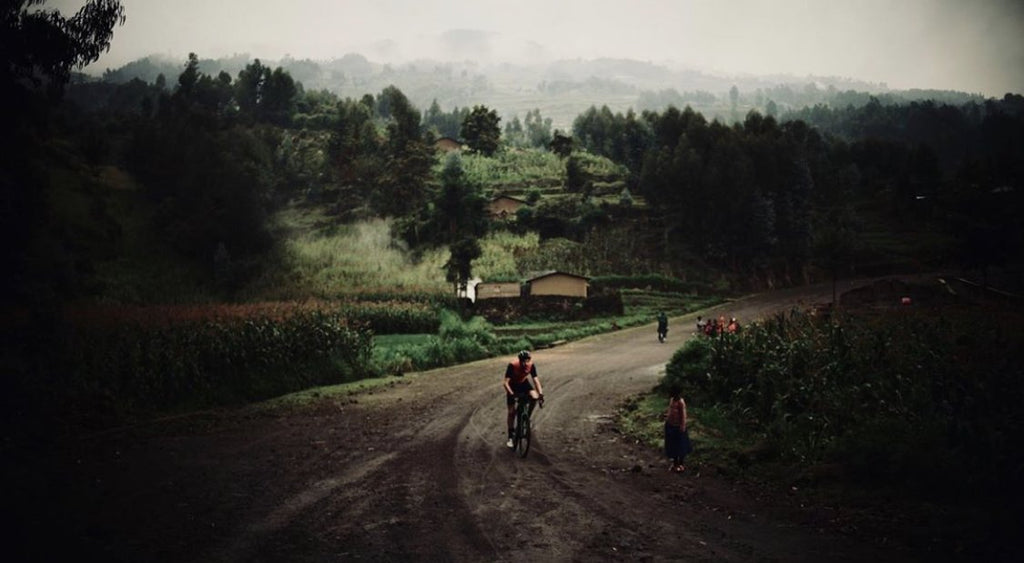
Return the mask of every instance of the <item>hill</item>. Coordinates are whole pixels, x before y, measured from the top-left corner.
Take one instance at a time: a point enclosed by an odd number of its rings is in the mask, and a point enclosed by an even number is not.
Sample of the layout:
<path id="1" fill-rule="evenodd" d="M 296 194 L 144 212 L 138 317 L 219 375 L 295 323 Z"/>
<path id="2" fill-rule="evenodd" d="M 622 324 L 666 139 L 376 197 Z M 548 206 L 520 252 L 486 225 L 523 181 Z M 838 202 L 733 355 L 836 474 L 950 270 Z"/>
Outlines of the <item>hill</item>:
<path id="1" fill-rule="evenodd" d="M 282 67 L 308 90 L 327 90 L 341 97 L 358 98 L 368 92 L 377 92 L 391 85 L 397 86 L 421 109 L 436 101 L 443 108 L 468 107 L 479 103 L 496 109 L 506 122 L 517 116 L 521 118 L 530 110 L 540 108 L 557 129 L 570 130 L 573 120 L 591 106 L 607 106 L 615 112 L 652 110 L 662 111 L 671 104 L 681 108 L 688 105 L 711 119 L 740 120 L 750 110 L 781 113 L 825 103 L 840 108 L 849 104 L 864 105 L 872 95 L 896 104 L 928 99 L 953 104 L 984 101 L 978 94 L 930 90 L 892 90 L 884 85 L 835 76 L 742 75 L 738 76 L 715 74 L 675 65 L 625 59 L 575 59 L 535 65 L 482 64 L 467 60 L 460 61 L 420 60 L 400 65 L 380 64 L 354 52 L 339 58 L 321 61 L 287 58 L 276 61 L 246 54 L 225 58 L 200 60 L 200 70 L 215 77 L 221 70 L 233 76 L 257 59 L 265 65 Z M 103 73 L 102 81 L 119 84 L 138 79 L 153 84 L 161 74 L 169 81 L 181 72 L 183 62 L 154 54 Z M 729 94 L 735 86 L 737 95 L 734 103 Z"/>
<path id="2" fill-rule="evenodd" d="M 538 237 L 538 245 L 515 268 L 521 275 L 525 262 L 592 275 L 657 275 L 723 283 L 741 290 L 802 283 L 830 276 L 959 265 L 982 269 L 1019 263 L 1021 235 L 1015 218 L 1020 206 L 1022 97 L 951 104 L 935 101 L 903 103 L 860 93 L 804 88 L 801 96 L 852 100 L 844 106 L 816 105 L 779 117 L 751 110 L 735 121 L 707 116 L 689 105 L 639 113 L 592 106 L 572 118 L 572 130 L 561 133 L 539 108 L 502 126 L 497 111 L 481 103 L 447 112 L 434 102 L 424 111 L 397 85 L 351 97 L 307 88 L 284 69 L 239 57 L 222 63 L 242 67 L 235 75 L 193 55 L 177 78 L 73 83 L 64 104 L 49 112 L 47 126 L 27 141 L 16 175 L 39 187 L 21 217 L 41 220 L 46 228 L 20 232 L 34 243 L 13 245 L 18 268 L 30 268 L 10 282 L 36 284 L 35 293 L 116 301 L 256 299 L 269 295 L 332 295 L 373 284 L 444 287 L 443 278 L 470 273 L 472 259 L 450 262 L 443 252 L 460 244 L 468 257 L 488 231 Z M 665 68 L 629 61 L 568 62 L 555 73 L 570 81 L 599 71 L 651 85 L 667 76 Z M 360 76 L 366 83 L 406 75 L 352 55 L 339 61 L 339 80 Z M 501 193 L 532 202 L 511 222 L 487 222 L 485 201 Z M 394 270 L 377 263 L 377 273 L 346 273 L 356 266 L 340 258 L 348 249 L 363 255 L 401 255 L 408 265 Z M 454 177 L 445 179 L 446 157 L 431 145 L 438 135 L 463 136 Z M 360 223 L 391 231 L 371 251 L 344 236 L 360 237 Z M 752 103 L 737 88 L 728 95 L 729 113 L 736 117 Z M 434 264 L 430 280 L 409 280 L 425 258 Z M 631 89 L 590 81 L 588 88 L 625 93 Z M 150 60 L 135 73 L 163 68 Z M 314 78 L 317 65 L 296 68 Z M 473 76 L 461 71 L 451 85 Z M 546 94 L 562 91 L 547 81 Z M 706 103 L 722 104 L 715 94 Z"/>

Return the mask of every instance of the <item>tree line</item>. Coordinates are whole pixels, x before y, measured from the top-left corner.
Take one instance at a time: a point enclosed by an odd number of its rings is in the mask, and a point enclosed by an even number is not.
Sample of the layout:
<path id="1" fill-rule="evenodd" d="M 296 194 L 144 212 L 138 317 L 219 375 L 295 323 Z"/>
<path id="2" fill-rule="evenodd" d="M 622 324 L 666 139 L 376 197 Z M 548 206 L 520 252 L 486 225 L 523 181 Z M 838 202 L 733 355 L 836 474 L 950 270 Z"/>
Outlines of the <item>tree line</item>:
<path id="1" fill-rule="evenodd" d="M 927 102 L 884 106 L 877 98 L 860 107 L 833 108 L 816 105 L 781 121 L 753 110 L 735 125 L 709 121 L 691 109 L 618 113 L 592 107 L 574 121 L 573 136 L 582 148 L 626 165 L 638 193 L 647 198 L 663 228 L 667 259 L 692 253 L 721 268 L 766 279 L 793 279 L 814 264 L 830 269 L 856 262 L 862 234 L 879 223 L 892 234 L 932 232 L 946 241 L 919 258 L 938 264 L 985 268 L 1017 260 L 1021 255 L 1022 233 L 1019 225 L 1024 177 L 1024 97 L 1009 94 L 1004 99 L 954 106 Z"/>

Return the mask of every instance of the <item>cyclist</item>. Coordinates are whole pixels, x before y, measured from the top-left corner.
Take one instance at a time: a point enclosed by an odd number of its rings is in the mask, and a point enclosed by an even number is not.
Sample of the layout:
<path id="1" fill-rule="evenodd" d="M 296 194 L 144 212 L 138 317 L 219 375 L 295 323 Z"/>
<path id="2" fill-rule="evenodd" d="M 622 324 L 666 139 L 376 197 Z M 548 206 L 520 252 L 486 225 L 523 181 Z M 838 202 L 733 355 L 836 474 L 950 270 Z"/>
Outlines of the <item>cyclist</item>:
<path id="1" fill-rule="evenodd" d="M 531 414 L 538 399 L 543 399 L 543 390 L 529 351 L 524 350 L 519 352 L 516 358 L 507 365 L 503 383 L 506 394 L 508 439 L 506 444 L 509 448 L 513 448 L 513 440 L 515 417 L 515 396 L 520 395 L 528 395 L 530 400 L 529 409 Z"/>

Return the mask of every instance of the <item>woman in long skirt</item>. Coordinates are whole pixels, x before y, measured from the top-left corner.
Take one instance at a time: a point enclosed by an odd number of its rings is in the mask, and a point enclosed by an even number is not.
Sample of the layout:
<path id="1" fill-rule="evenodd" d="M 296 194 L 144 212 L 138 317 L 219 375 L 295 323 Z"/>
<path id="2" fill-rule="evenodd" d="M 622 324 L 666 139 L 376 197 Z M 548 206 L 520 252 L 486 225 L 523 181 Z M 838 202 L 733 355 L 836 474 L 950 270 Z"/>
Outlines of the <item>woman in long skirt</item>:
<path id="1" fill-rule="evenodd" d="M 673 386 L 670 390 L 670 398 L 668 407 L 665 417 L 665 454 L 673 461 L 669 471 L 680 472 L 685 470 L 683 463 L 686 456 L 692 449 L 687 430 L 687 420 L 686 405 L 680 394 L 679 386 Z"/>

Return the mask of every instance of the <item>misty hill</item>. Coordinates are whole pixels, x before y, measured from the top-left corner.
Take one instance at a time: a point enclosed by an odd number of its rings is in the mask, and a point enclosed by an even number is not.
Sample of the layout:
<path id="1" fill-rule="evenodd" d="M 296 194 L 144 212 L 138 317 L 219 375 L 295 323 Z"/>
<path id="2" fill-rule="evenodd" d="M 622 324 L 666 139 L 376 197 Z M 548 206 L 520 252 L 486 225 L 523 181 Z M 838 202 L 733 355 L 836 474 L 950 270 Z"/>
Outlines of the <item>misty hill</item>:
<path id="1" fill-rule="evenodd" d="M 661 111 L 670 105 L 689 106 L 711 119 L 732 122 L 741 120 L 753 108 L 764 114 L 782 113 L 821 104 L 839 107 L 866 105 L 872 95 L 894 104 L 926 99 L 954 105 L 985 100 L 982 95 L 951 91 L 925 90 L 889 90 L 886 85 L 842 77 L 771 75 L 722 75 L 665 63 L 624 59 L 573 59 L 533 65 L 513 64 L 482 64 L 469 59 L 459 61 L 419 60 L 397 65 L 375 62 L 359 54 L 352 53 L 326 61 L 303 59 L 261 60 L 265 65 L 282 67 L 307 90 L 327 90 L 341 97 L 357 98 L 393 85 L 401 89 L 418 108 L 427 108 L 435 99 L 442 108 L 467 107 L 480 104 L 496 109 L 504 121 L 541 107 L 557 129 L 569 130 L 575 117 L 591 106 L 607 106 L 614 112 L 624 112 L 629 109 Z M 170 88 L 186 63 L 154 54 L 103 73 L 102 81 L 122 84 L 136 78 L 152 84 L 163 74 Z M 223 72 L 234 77 L 256 58 L 246 53 L 218 59 L 200 59 L 200 71 L 213 76 Z M 735 87 L 735 100 L 730 92 Z"/>
<path id="2" fill-rule="evenodd" d="M 735 84 L 726 91 L 650 89 L 671 72 L 667 66 L 623 60 L 568 61 L 539 68 L 426 62 L 392 67 L 353 54 L 327 63 L 285 60 L 296 73 L 266 65 L 242 55 L 221 61 L 201 61 L 193 54 L 182 72 L 150 58 L 135 65 L 156 78 L 96 81 L 69 86 L 64 106 L 52 109 L 53 131 L 41 152 L 20 160 L 53 173 L 48 202 L 70 202 L 51 212 L 40 197 L 35 215 L 68 218 L 41 235 L 54 251 L 51 270 L 32 277 L 44 281 L 63 271 L 68 294 L 125 296 L 129 300 L 170 294 L 145 280 L 179 280 L 163 271 L 185 271 L 194 282 L 173 284 L 231 296 L 242 295 L 269 271 L 295 270 L 279 212 L 294 204 L 319 209 L 329 231 L 360 220 L 394 219 L 395 240 L 416 252 L 431 245 L 451 245 L 464 265 L 473 262 L 486 198 L 505 191 L 538 205 L 517 215 L 514 229 L 538 234 L 559 264 L 574 263 L 586 274 L 651 273 L 686 277 L 714 271 L 743 287 L 796 283 L 819 276 L 823 269 L 878 272 L 955 263 L 981 268 L 1015 261 L 1019 251 L 1020 135 L 1024 97 L 977 101 L 966 93 L 960 106 L 933 101 L 893 102 L 899 94 L 846 91 L 825 83 L 783 84 L 748 91 Z M 110 273 L 137 241 L 147 241 L 136 255 L 170 257 L 145 275 Z M 438 135 L 462 136 L 470 155 L 441 163 L 433 143 Z M 466 99 L 461 111 L 444 111 L 433 102 L 423 113 L 405 89 L 432 100 Z M 107 174 L 136 189 L 94 189 L 96 181 L 69 182 L 63 177 L 94 178 Z M 500 125 L 497 107 L 509 112 L 510 102 L 540 110 Z M 330 75 L 342 93 L 302 86 Z M 618 111 L 646 103 L 667 108 L 640 113 Z M 571 138 L 551 129 L 554 114 L 562 127 L 572 123 Z M 86 231 L 98 244 L 83 249 Z"/>

